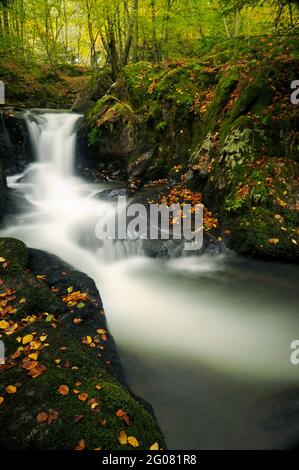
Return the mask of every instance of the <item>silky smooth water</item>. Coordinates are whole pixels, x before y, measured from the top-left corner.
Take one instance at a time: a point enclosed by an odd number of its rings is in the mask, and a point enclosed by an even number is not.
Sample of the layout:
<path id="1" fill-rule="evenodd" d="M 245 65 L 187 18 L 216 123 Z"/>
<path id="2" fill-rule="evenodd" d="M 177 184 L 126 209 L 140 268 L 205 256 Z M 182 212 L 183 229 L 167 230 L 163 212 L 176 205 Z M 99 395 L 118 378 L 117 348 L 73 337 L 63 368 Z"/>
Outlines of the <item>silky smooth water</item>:
<path id="1" fill-rule="evenodd" d="M 28 113 L 27 124 L 36 157 L 35 163 L 29 165 L 23 174 L 10 177 L 8 182 L 20 206 L 20 214 L 8 218 L 0 236 L 12 236 L 23 240 L 28 246 L 52 252 L 93 278 L 99 288 L 105 307 L 111 331 L 118 344 L 131 387 L 153 405 L 169 446 L 174 449 L 215 448 L 265 448 L 290 446 L 299 437 L 299 419 L 294 420 L 292 413 L 299 414 L 299 368 L 290 364 L 290 342 L 299 337 L 298 292 L 298 268 L 292 265 L 266 263 L 242 259 L 232 254 L 191 256 L 166 261 L 147 258 L 143 253 L 141 243 L 101 241 L 95 237 L 95 226 L 101 211 L 107 218 L 117 210 L 115 204 L 99 200 L 98 193 L 110 186 L 90 184 L 75 176 L 74 165 L 76 126 L 81 116 L 74 113 Z"/>

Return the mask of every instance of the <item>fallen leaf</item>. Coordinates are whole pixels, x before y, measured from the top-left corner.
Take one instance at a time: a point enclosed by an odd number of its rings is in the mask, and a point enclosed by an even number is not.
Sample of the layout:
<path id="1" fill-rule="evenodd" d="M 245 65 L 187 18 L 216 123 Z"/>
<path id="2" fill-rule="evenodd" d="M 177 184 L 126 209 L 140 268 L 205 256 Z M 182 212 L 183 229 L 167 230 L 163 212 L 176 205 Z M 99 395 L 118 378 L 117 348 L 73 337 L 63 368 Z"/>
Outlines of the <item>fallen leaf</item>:
<path id="1" fill-rule="evenodd" d="M 137 447 L 139 446 L 139 442 L 138 441 L 135 437 L 131 436 L 129 436 L 127 440 L 129 444 L 133 447 Z"/>
<path id="2" fill-rule="evenodd" d="M 37 414 L 36 420 L 38 424 L 42 424 L 48 421 L 48 414 L 45 412 L 41 412 Z"/>
<path id="3" fill-rule="evenodd" d="M 127 444 L 128 440 L 126 433 L 124 431 L 120 431 L 120 432 L 118 436 L 119 443 L 123 445 Z"/>
<path id="4" fill-rule="evenodd" d="M 4 401 L 4 399 L 1 395 L 0 398 L 0 406 Z"/>
<path id="5" fill-rule="evenodd" d="M 75 447 L 75 450 L 81 451 L 84 450 L 86 446 L 85 441 L 84 439 L 81 439 L 77 444 Z"/>
<path id="6" fill-rule="evenodd" d="M 68 395 L 69 391 L 69 387 L 66 385 L 61 385 L 58 389 L 58 393 L 60 393 L 60 394 L 65 396 Z"/>
<path id="7" fill-rule="evenodd" d="M 275 245 L 279 243 L 279 239 L 277 238 L 273 238 L 268 240 L 270 244 Z"/>
<path id="8" fill-rule="evenodd" d="M 88 398 L 88 394 L 86 393 L 82 393 L 78 395 L 78 399 L 83 402 L 85 402 Z"/>
<path id="9" fill-rule="evenodd" d="M 5 389 L 8 394 L 15 394 L 17 390 L 16 386 L 12 385 L 10 385 L 5 388 L 7 389 Z"/>
<path id="10" fill-rule="evenodd" d="M 50 424 L 56 420 L 59 416 L 59 415 L 58 411 L 51 409 L 50 409 L 48 413 L 48 424 Z"/>
<path id="11" fill-rule="evenodd" d="M 28 355 L 28 358 L 33 359 L 31 360 L 36 361 L 38 358 L 38 354 L 36 353 L 32 353 Z"/>
<path id="12" fill-rule="evenodd" d="M 32 378 L 36 378 L 45 372 L 46 368 L 46 367 L 40 364 L 38 364 L 35 368 L 28 371 L 28 375 L 32 377 Z"/>
<path id="13" fill-rule="evenodd" d="M 84 419 L 84 416 L 82 415 L 75 415 L 74 419 L 74 423 L 77 423 Z"/>
<path id="14" fill-rule="evenodd" d="M 159 450 L 159 445 L 156 441 L 155 443 L 151 445 L 150 450 Z"/>
<path id="15" fill-rule="evenodd" d="M 0 329 L 6 329 L 10 327 L 8 326 L 10 326 L 8 322 L 3 320 L 4 321 L 0 321 Z"/>
<path id="16" fill-rule="evenodd" d="M 33 335 L 28 335 L 24 336 L 22 341 L 23 345 L 25 345 L 29 343 L 33 340 Z"/>

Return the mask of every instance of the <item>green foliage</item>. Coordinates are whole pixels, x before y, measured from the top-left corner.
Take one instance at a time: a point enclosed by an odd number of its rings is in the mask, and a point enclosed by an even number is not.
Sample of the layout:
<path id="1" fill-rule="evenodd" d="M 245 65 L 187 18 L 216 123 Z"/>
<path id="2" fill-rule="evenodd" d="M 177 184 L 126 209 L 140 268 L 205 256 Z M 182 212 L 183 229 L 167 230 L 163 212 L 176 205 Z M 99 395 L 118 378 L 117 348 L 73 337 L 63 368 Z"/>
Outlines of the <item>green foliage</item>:
<path id="1" fill-rule="evenodd" d="M 101 131 L 99 128 L 95 127 L 93 127 L 88 133 L 88 145 L 91 147 L 95 146 L 100 142 L 101 138 Z"/>
<path id="2" fill-rule="evenodd" d="M 164 131 L 167 126 L 167 121 L 163 120 L 165 121 L 160 121 L 156 126 L 156 130 L 162 132 Z"/>

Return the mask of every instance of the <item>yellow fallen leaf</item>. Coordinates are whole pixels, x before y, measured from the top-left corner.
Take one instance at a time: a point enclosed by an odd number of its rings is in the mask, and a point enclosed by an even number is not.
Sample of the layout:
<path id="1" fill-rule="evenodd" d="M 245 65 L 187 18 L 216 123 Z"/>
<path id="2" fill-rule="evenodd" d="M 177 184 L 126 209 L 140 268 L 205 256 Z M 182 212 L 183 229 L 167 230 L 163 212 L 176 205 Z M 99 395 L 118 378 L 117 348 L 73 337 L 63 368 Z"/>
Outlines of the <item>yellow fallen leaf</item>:
<path id="1" fill-rule="evenodd" d="M 270 244 L 275 245 L 279 243 L 279 239 L 277 238 L 273 238 L 268 240 Z"/>
<path id="2" fill-rule="evenodd" d="M 4 320 L 3 320 L 1 321 L 0 322 L 0 329 L 6 329 L 10 327 L 8 326 L 10 326 L 8 322 Z"/>
<path id="3" fill-rule="evenodd" d="M 291 239 L 292 243 L 296 245 L 298 244 L 296 240 L 295 239 Z"/>
<path id="4" fill-rule="evenodd" d="M 120 431 L 120 432 L 118 436 L 119 443 L 123 445 L 127 444 L 128 440 L 126 433 L 124 431 Z"/>
<path id="5" fill-rule="evenodd" d="M 87 336 L 86 339 L 87 344 L 91 344 L 92 343 L 92 339 L 91 336 Z"/>
<path id="6" fill-rule="evenodd" d="M 12 385 L 10 385 L 5 388 L 7 389 L 5 389 L 8 394 L 15 394 L 17 390 L 16 386 Z"/>
<path id="7" fill-rule="evenodd" d="M 133 447 L 138 447 L 139 445 L 139 443 L 137 439 L 133 436 L 129 436 L 127 440 L 129 444 Z"/>
<path id="8" fill-rule="evenodd" d="M 71 286 L 67 288 L 67 292 L 70 293 L 74 292 L 73 291 L 73 286 L 72 288 Z"/>
<path id="9" fill-rule="evenodd" d="M 41 335 L 39 339 L 41 339 L 39 340 L 43 342 L 47 339 L 47 335 L 43 335 L 42 336 Z"/>
<path id="10" fill-rule="evenodd" d="M 36 353 L 32 353 L 28 355 L 28 358 L 33 359 L 31 360 L 36 361 L 38 358 L 38 354 Z"/>
<path id="11" fill-rule="evenodd" d="M 33 340 L 33 335 L 28 335 L 24 336 L 22 341 L 23 345 L 25 345 L 29 343 Z"/>
<path id="12" fill-rule="evenodd" d="M 155 443 L 151 445 L 150 450 L 159 450 L 159 445 L 156 441 Z"/>
<path id="13" fill-rule="evenodd" d="M 0 398 L 0 406 L 4 401 L 4 399 L 1 395 Z"/>

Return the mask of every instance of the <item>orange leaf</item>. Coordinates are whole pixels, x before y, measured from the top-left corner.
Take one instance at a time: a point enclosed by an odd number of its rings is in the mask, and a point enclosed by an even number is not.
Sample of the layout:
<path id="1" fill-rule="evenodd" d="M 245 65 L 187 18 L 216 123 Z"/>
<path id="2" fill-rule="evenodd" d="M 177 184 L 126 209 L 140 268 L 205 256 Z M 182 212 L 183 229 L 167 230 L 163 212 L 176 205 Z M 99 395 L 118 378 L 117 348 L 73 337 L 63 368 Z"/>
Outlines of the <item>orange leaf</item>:
<path id="1" fill-rule="evenodd" d="M 16 386 L 12 385 L 10 385 L 5 388 L 7 389 L 5 389 L 8 394 L 15 394 L 17 390 Z"/>
<path id="2" fill-rule="evenodd" d="M 42 412 L 38 413 L 38 414 L 36 418 L 37 423 L 40 424 L 44 423 L 48 421 L 48 414 L 45 412 Z"/>
<path id="3" fill-rule="evenodd" d="M 76 450 L 81 451 L 85 449 L 86 446 L 85 441 L 86 440 L 82 439 L 76 444 L 75 449 Z"/>
<path id="4" fill-rule="evenodd" d="M 128 439 L 126 433 L 124 431 L 120 431 L 118 438 L 120 444 L 124 445 L 127 444 Z"/>
<path id="5" fill-rule="evenodd" d="M 60 394 L 65 396 L 68 395 L 69 391 L 69 387 L 66 385 L 61 385 L 58 389 L 58 393 L 60 393 Z"/>
<path id="6" fill-rule="evenodd" d="M 85 402 L 87 400 L 88 396 L 88 394 L 86 393 L 82 393 L 78 395 L 78 399 L 81 401 Z"/>

